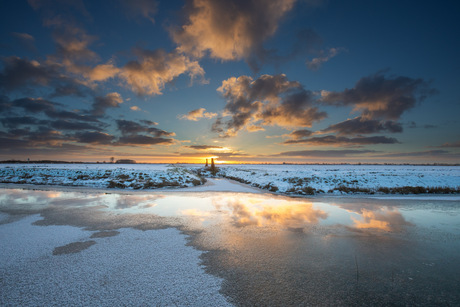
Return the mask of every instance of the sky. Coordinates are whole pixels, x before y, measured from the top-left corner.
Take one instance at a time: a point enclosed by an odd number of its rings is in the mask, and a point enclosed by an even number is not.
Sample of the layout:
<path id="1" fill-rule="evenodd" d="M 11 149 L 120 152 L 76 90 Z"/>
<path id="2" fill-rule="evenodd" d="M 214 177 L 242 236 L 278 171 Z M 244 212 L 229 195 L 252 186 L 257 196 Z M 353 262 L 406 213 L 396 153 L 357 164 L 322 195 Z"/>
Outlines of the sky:
<path id="1" fill-rule="evenodd" d="M 144 163 L 201 163 L 211 157 L 223 163 L 460 163 L 460 61 L 457 56 L 460 45 L 460 5 L 453 1 L 230 0 L 112 0 L 6 0 L 0 2 L 0 160 L 53 160 L 95 162 L 129 159 Z"/>

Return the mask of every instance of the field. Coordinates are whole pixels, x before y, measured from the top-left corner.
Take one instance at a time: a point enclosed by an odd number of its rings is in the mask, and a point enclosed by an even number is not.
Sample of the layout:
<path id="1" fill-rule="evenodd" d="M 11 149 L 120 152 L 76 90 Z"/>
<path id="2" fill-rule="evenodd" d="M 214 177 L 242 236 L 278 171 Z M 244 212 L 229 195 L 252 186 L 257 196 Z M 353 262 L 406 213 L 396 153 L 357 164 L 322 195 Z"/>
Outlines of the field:
<path id="1" fill-rule="evenodd" d="M 0 183 L 9 183 L 43 185 L 76 186 L 96 188 L 110 188 L 134 190 L 144 189 L 173 188 L 197 186 L 205 183 L 207 177 L 220 177 L 230 179 L 272 192 L 297 195 L 303 195 L 330 194 L 334 195 L 353 194 L 451 194 L 460 192 L 460 166 L 441 166 L 431 165 L 427 166 L 399 165 L 268 165 L 264 164 L 242 165 L 218 165 L 217 173 L 213 174 L 201 165 L 185 164 L 49 164 L 2 164 L 0 170 Z"/>

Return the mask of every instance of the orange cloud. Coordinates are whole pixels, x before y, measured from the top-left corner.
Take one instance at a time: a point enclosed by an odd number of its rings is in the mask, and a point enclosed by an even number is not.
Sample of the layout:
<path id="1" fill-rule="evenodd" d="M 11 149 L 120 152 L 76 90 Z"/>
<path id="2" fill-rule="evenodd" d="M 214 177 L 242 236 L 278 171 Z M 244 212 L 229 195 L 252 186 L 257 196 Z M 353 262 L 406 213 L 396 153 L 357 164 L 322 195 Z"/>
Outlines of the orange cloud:
<path id="1" fill-rule="evenodd" d="M 305 226 L 308 224 L 317 224 L 320 219 L 327 219 L 327 213 L 321 210 L 313 208 L 312 203 L 295 203 L 291 204 L 287 202 L 274 206 L 262 204 L 260 199 L 248 199 L 244 202 L 238 199 L 229 198 L 227 199 L 222 199 L 218 202 L 215 202 L 214 205 L 219 208 L 225 206 L 231 210 L 231 216 L 232 224 L 237 227 L 254 226 L 280 225 L 285 227 L 294 228 L 300 228 Z"/>
<path id="2" fill-rule="evenodd" d="M 293 8 L 295 0 L 281 0 L 277 1 L 265 0 L 243 1 L 217 0 L 194 0 L 188 13 L 188 23 L 172 31 L 173 40 L 178 44 L 178 50 L 198 58 L 202 57 L 208 52 L 211 57 L 223 60 L 236 60 L 249 57 L 252 52 L 261 48 L 262 42 L 276 32 L 279 22 L 284 15 Z"/>
<path id="3" fill-rule="evenodd" d="M 203 118 L 207 118 L 209 119 L 217 116 L 217 113 L 208 112 L 204 112 L 207 110 L 204 108 L 200 108 L 191 111 L 184 115 L 179 116 L 179 119 L 184 119 L 193 121 L 197 121 Z"/>
<path id="4" fill-rule="evenodd" d="M 148 51 L 150 50 L 137 50 L 139 60 L 130 62 L 125 65 L 119 73 L 119 77 L 123 79 L 126 84 L 136 93 L 142 95 L 157 95 L 161 94 L 165 84 L 173 80 L 181 74 L 188 73 L 192 80 L 196 77 L 204 78 L 204 71 L 197 61 L 190 60 L 187 56 L 175 52 L 167 53 L 162 50 Z"/>

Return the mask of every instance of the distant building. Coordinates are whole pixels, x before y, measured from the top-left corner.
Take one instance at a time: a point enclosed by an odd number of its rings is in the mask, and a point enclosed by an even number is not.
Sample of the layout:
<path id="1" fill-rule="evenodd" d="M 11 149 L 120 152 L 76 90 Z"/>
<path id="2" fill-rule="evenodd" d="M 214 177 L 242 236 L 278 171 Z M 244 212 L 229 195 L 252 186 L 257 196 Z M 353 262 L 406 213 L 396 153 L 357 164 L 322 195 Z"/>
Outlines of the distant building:
<path id="1" fill-rule="evenodd" d="M 136 161 L 135 160 L 125 159 L 119 159 L 121 160 L 117 160 L 116 163 L 119 164 L 136 164 Z"/>

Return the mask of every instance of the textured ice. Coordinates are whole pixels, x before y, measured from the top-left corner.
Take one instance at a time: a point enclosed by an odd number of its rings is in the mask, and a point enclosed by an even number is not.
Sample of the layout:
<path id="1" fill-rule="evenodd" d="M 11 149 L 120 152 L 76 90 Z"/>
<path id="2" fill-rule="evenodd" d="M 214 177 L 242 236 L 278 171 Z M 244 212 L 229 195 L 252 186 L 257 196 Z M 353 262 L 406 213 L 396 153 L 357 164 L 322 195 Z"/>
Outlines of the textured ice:
<path id="1" fill-rule="evenodd" d="M 199 263 L 200 251 L 186 245 L 185 236 L 175 229 L 141 231 L 133 229 L 121 229 L 119 235 L 111 237 L 93 238 L 97 243 L 78 253 L 53 255 L 53 248 L 71 243 L 88 240 L 92 232 L 69 226 L 35 226 L 30 224 L 40 218 L 34 215 L 9 224 L 0 225 L 0 239 L 2 246 L 0 253 L 0 306 L 64 306 L 68 305 L 81 306 L 223 306 L 230 305 L 219 292 L 221 280 L 205 273 Z"/>

